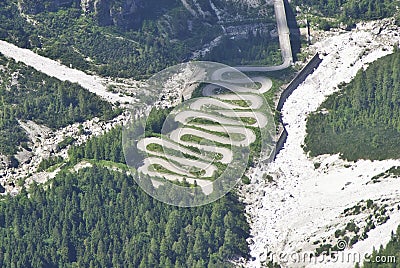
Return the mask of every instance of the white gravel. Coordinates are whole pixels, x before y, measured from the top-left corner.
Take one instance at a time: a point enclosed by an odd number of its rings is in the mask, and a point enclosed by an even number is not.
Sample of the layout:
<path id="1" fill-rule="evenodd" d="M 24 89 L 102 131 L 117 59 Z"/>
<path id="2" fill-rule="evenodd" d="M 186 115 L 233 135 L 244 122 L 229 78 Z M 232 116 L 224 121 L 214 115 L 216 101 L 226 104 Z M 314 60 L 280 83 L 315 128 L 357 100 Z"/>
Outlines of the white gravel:
<path id="1" fill-rule="evenodd" d="M 89 75 L 79 70 L 73 69 L 61 64 L 57 61 L 41 56 L 28 49 L 21 48 L 0 39 L 0 53 L 19 62 L 21 62 L 49 76 L 54 77 L 62 81 L 69 81 L 80 85 L 84 88 L 108 101 L 113 103 L 117 102 L 124 103 L 128 102 L 132 103 L 136 100 L 131 97 L 121 95 L 107 91 L 105 79 L 95 76 Z"/>
<path id="2" fill-rule="evenodd" d="M 400 160 L 374 161 L 359 161 L 355 163 L 347 163 L 336 156 L 322 156 L 314 160 L 307 157 L 301 148 L 306 134 L 306 116 L 317 109 L 327 96 L 338 90 L 337 85 L 342 82 L 350 82 L 359 70 L 379 58 L 391 53 L 394 43 L 399 41 L 398 31 L 385 30 L 378 36 L 371 33 L 375 23 L 368 23 L 349 33 L 336 34 L 312 46 L 318 51 L 327 54 L 320 66 L 289 98 L 283 108 L 282 113 L 289 135 L 284 148 L 273 163 L 268 166 L 262 166 L 254 169 L 251 177 L 252 185 L 244 186 L 242 191 L 247 207 L 251 229 L 250 249 L 254 260 L 247 264 L 248 267 L 260 267 L 270 251 L 276 254 L 312 250 L 316 250 L 312 243 L 320 238 L 332 236 L 338 225 L 346 223 L 350 221 L 340 216 L 344 209 L 354 206 L 360 201 L 369 199 L 378 200 L 384 197 L 400 201 L 400 193 L 397 179 L 389 179 L 377 184 L 366 184 L 372 177 L 396 165 L 400 165 Z M 352 250 L 356 250 L 363 255 L 372 251 L 373 246 L 378 247 L 389 240 L 391 231 L 396 229 L 400 222 L 400 213 L 396 209 L 391 215 L 391 220 L 369 233 L 369 238 L 355 245 Z M 275 175 L 275 184 L 265 182 L 263 176 L 266 172 Z M 330 263 L 331 267 L 354 267 L 354 263 L 342 263 Z M 283 267 L 312 266 L 307 264 L 281 263 Z M 322 162 L 321 167 L 314 171 L 314 162 Z M 320 262 L 316 267 L 322 267 Z"/>

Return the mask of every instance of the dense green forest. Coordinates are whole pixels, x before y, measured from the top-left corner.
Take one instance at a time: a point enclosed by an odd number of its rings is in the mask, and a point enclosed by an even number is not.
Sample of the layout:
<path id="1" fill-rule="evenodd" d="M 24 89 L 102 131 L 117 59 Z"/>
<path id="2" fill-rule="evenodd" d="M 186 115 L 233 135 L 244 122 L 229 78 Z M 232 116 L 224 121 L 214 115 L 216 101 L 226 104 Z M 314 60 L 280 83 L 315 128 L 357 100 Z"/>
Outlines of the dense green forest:
<path id="1" fill-rule="evenodd" d="M 258 32 L 256 33 L 248 32 L 247 38 L 237 39 L 233 39 L 226 36 L 222 39 L 221 45 L 213 49 L 203 58 L 206 60 L 215 61 L 215 59 L 225 64 L 236 66 L 239 65 L 278 65 L 282 63 L 282 57 L 279 48 L 279 38 L 273 38 L 268 34 Z"/>
<path id="2" fill-rule="evenodd" d="M 328 97 L 316 113 L 310 115 L 307 124 L 307 133 L 305 150 L 310 152 L 311 156 L 340 153 L 342 157 L 349 160 L 366 159 L 375 159 L 379 160 L 392 158 L 396 159 L 400 158 L 399 144 L 400 138 L 400 52 L 397 48 L 395 53 L 384 57 L 371 64 L 365 71 L 361 70 L 350 84 L 344 85 L 342 90 Z"/>
<path id="3" fill-rule="evenodd" d="M 41 23 L 34 32 L 46 32 L 47 36 L 42 39 L 42 49 L 37 52 L 43 55 L 55 59 L 60 59 L 65 64 L 74 66 L 80 69 L 88 69 L 104 76 L 133 77 L 139 78 L 150 75 L 168 66 L 183 61 L 190 53 L 190 47 L 197 47 L 198 38 L 202 38 L 206 41 L 211 40 L 215 34 L 219 32 L 219 28 L 215 26 L 206 27 L 208 32 L 202 32 L 202 29 L 195 26 L 196 38 L 190 37 L 188 32 L 177 29 L 171 31 L 168 27 L 178 27 L 187 20 L 189 15 L 183 7 L 178 7 L 169 15 L 175 18 L 174 25 L 165 25 L 160 22 L 151 20 L 143 22 L 141 29 L 137 31 L 123 31 L 110 27 L 99 27 L 88 17 L 82 17 L 80 9 L 61 10 L 57 12 L 42 13 L 35 16 Z"/>
<path id="4" fill-rule="evenodd" d="M 364 262 L 363 267 L 366 268 L 396 268 L 400 267 L 400 225 L 397 230 L 396 234 L 392 234 L 391 240 L 386 247 L 382 247 L 378 250 L 374 250 L 371 256 L 368 261 Z M 393 263 L 393 256 L 395 257 L 395 261 Z"/>
<path id="5" fill-rule="evenodd" d="M 0 65 L 2 68 L 0 71 L 0 94 L 1 98 L 0 103 L 0 154 L 9 155 L 15 154 L 16 151 L 21 142 L 27 141 L 26 134 L 19 125 L 18 120 L 31 120 L 39 124 L 42 124 L 54 129 L 66 126 L 72 123 L 78 122 L 82 122 L 97 116 L 105 120 L 111 119 L 122 111 L 112 108 L 112 105 L 102 100 L 94 94 L 89 92 L 78 85 L 68 82 L 62 82 L 54 78 L 45 75 L 31 68 L 4 57 L 0 55 Z"/>
<path id="6" fill-rule="evenodd" d="M 20 15 L 16 1 L 6 0 L 0 2 L 0 22 L 1 20 L 0 29 L 0 39 L 9 41 L 21 47 L 28 47 L 31 41 L 33 42 L 39 38 L 29 34 L 32 30 L 32 25 L 27 22 L 25 18 Z"/>
<path id="7" fill-rule="evenodd" d="M 397 8 L 400 4 L 400 0 L 293 0 L 291 3 L 298 6 L 309 7 L 311 8 L 311 13 L 340 18 L 341 21 L 348 22 L 352 20 L 363 19 L 363 20 L 380 19 L 393 16 L 396 12 Z"/>
<path id="8" fill-rule="evenodd" d="M 232 193 L 214 203 L 203 207 L 186 209 L 173 207 L 157 201 L 146 194 L 133 182 L 133 178 L 118 172 L 112 172 L 107 169 L 94 166 L 80 171 L 74 174 L 67 172 L 60 173 L 46 190 L 35 184 L 31 185 L 30 189 L 13 198 L 7 196 L 0 204 L 0 267 L 231 267 L 229 261 L 241 257 L 247 257 L 248 248 L 245 240 L 248 236 L 249 228 L 246 222 L 242 206 Z"/>
<path id="9" fill-rule="evenodd" d="M 114 163 L 126 164 L 126 160 L 124 154 L 122 140 L 123 128 L 119 126 L 112 129 L 103 135 L 90 138 L 86 143 L 78 146 L 71 146 L 68 152 L 69 162 L 74 165 L 78 163 L 82 160 L 87 159 L 96 160 L 94 161 L 103 160 L 110 161 Z M 168 116 L 172 109 L 152 109 L 149 115 L 146 119 L 146 136 L 155 136 L 160 135 L 163 124 L 167 116 Z"/>
<path id="10" fill-rule="evenodd" d="M 233 192 L 214 203 L 196 208 L 178 208 L 161 203 L 144 193 L 134 182 L 135 171 L 131 176 L 126 175 L 121 140 L 122 128 L 118 127 L 103 135 L 92 138 L 84 145 L 72 146 L 68 151 L 69 159 L 55 179 L 47 183 L 44 188 L 40 185 L 33 184 L 30 189 L 13 198 L 7 197 L 0 204 L 0 255 L 0 267 L 63 267 L 67 266 L 78 267 L 233 267 L 229 261 L 248 256 L 248 249 L 246 239 L 249 235 L 249 228 L 244 215 L 244 208 Z M 82 161 L 88 161 L 95 164 L 92 168 L 83 169 L 76 173 L 70 173 L 71 167 Z M 42 170 L 54 164 L 60 163 L 61 159 L 54 159 L 43 165 Z"/>
<path id="11" fill-rule="evenodd" d="M 108 132 L 103 135 L 89 139 L 86 143 L 78 146 L 72 146 L 68 152 L 69 160 L 72 164 L 76 164 L 80 161 L 84 159 L 102 160 L 111 161 L 115 163 L 125 163 L 125 159 L 123 150 L 122 145 L 122 127 L 117 127 Z"/>

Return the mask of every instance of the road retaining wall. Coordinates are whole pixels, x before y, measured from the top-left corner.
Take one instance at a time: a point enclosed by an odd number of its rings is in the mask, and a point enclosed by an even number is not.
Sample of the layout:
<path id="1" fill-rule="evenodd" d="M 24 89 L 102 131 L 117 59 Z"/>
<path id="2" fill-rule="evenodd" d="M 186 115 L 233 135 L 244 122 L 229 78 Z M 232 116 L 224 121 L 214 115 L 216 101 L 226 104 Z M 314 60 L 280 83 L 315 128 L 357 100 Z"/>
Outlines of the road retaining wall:
<path id="1" fill-rule="evenodd" d="M 310 61 L 300 72 L 292 81 L 283 92 L 280 97 L 277 107 L 277 110 L 280 112 L 282 109 L 284 104 L 287 99 L 301 83 L 303 83 L 310 74 L 312 74 L 322 61 L 318 53 L 310 60 Z"/>
<path id="2" fill-rule="evenodd" d="M 310 61 L 300 72 L 292 81 L 286 88 L 281 95 L 277 107 L 277 109 L 280 113 L 282 109 L 285 102 L 298 86 L 303 83 L 310 74 L 312 74 L 322 61 L 318 52 Z M 288 136 L 288 133 L 284 124 L 280 116 L 280 122 L 282 125 L 283 130 L 280 131 L 280 135 L 276 143 L 275 150 L 273 157 L 275 161 L 276 157 L 283 148 Z"/>

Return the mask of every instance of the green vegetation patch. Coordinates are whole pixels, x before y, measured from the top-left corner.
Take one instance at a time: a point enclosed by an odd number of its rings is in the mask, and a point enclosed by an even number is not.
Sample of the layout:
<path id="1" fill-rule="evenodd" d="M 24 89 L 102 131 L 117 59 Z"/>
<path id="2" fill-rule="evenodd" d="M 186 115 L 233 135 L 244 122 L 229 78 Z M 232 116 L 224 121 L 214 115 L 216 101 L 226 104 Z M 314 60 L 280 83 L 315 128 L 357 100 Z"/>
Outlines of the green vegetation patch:
<path id="1" fill-rule="evenodd" d="M 245 100 L 223 100 L 224 102 L 238 106 L 242 107 L 244 108 L 249 107 L 249 102 Z"/>
<path id="2" fill-rule="evenodd" d="M 64 159 L 62 157 L 58 156 L 56 157 L 51 157 L 47 159 L 43 159 L 40 163 L 38 167 L 38 172 L 47 170 L 51 172 L 52 171 L 53 171 L 58 167 L 64 162 Z"/>
<path id="3" fill-rule="evenodd" d="M 396 14 L 397 7 L 399 6 L 399 0 L 387 0 L 383 1 L 379 0 L 345 0 L 341 1 L 333 0 L 294 0 L 290 3 L 294 6 L 301 6 L 306 10 L 310 7 L 310 13 L 319 17 L 330 17 L 335 18 L 346 24 L 352 24 L 358 20 L 375 20 L 390 17 Z M 321 28 L 329 29 L 329 28 L 333 20 L 321 20 L 322 25 Z"/>
<path id="4" fill-rule="evenodd" d="M 195 129 L 218 136 L 231 139 L 234 141 L 240 141 L 245 139 L 246 138 L 244 134 L 238 133 L 232 133 L 222 132 L 212 131 L 202 127 L 194 126 L 191 125 L 190 127 L 194 129 Z M 204 122 L 203 120 L 202 122 Z M 215 126 L 215 123 L 214 124 Z"/>
<path id="5" fill-rule="evenodd" d="M 191 174 L 196 177 L 199 178 L 205 175 L 206 171 L 202 169 L 194 167 L 193 167 L 189 169 L 190 174 Z"/>
<path id="6" fill-rule="evenodd" d="M 164 153 L 164 149 L 163 146 L 160 145 L 160 144 L 150 143 L 152 144 L 148 144 L 146 148 L 147 150 L 159 153 Z"/>
<path id="7" fill-rule="evenodd" d="M 249 117 L 241 117 L 240 119 L 244 124 L 249 125 L 253 125 L 257 123 L 257 120 L 255 118 Z"/>
<path id="8" fill-rule="evenodd" d="M 68 152 L 68 155 L 71 163 L 75 164 L 79 162 L 84 159 L 103 160 L 111 161 L 117 163 L 121 163 L 125 164 L 125 159 L 123 150 L 122 145 L 122 127 L 117 127 L 102 135 L 90 138 L 86 143 L 78 146 L 71 146 Z"/>
<path id="9" fill-rule="evenodd" d="M 371 178 L 371 182 L 374 183 L 378 183 L 383 179 L 390 177 L 400 177 L 400 167 L 392 167 L 386 171 L 375 176 Z"/>
<path id="10" fill-rule="evenodd" d="M 186 134 L 181 136 L 181 140 L 185 142 L 194 142 L 192 143 L 207 145 L 207 144 L 214 145 L 218 147 L 220 147 L 231 148 L 231 144 L 226 144 L 213 141 L 199 137 L 195 135 L 190 134 Z"/>
<path id="11" fill-rule="evenodd" d="M 245 38 L 239 38 L 235 39 L 228 36 L 224 37 L 220 45 L 212 50 L 202 59 L 204 60 L 217 61 L 231 66 L 246 65 L 278 65 L 282 63 L 282 57 L 279 48 L 279 42 L 278 38 L 271 38 L 270 34 L 257 32 L 256 34 L 249 32 Z"/>
<path id="12" fill-rule="evenodd" d="M 194 118 L 190 120 L 190 123 L 195 124 L 213 125 L 218 125 L 220 124 L 216 121 L 210 120 L 212 119 L 198 118 Z"/>
<path id="13" fill-rule="evenodd" d="M 383 159 L 400 158 L 400 152 L 398 148 L 400 143 L 400 53 L 397 49 L 394 54 L 382 58 L 371 64 L 366 71 L 361 70 L 350 84 L 346 85 L 343 90 L 328 97 L 316 113 L 310 115 L 307 124 L 307 136 L 305 140 L 305 150 L 309 152 L 312 157 L 324 154 L 341 154 L 342 158 L 353 161 L 360 159 L 383 160 Z"/>
<path id="14" fill-rule="evenodd" d="M 160 173 L 168 174 L 173 175 L 178 175 L 178 174 L 171 171 L 165 168 L 161 165 L 157 164 L 152 164 L 151 166 L 150 164 L 149 170 L 152 171 Z"/>
<path id="15" fill-rule="evenodd" d="M 75 138 L 71 137 L 66 137 L 66 138 L 57 144 L 56 149 L 59 151 L 63 149 L 64 149 L 70 145 L 72 145 L 76 140 Z"/>

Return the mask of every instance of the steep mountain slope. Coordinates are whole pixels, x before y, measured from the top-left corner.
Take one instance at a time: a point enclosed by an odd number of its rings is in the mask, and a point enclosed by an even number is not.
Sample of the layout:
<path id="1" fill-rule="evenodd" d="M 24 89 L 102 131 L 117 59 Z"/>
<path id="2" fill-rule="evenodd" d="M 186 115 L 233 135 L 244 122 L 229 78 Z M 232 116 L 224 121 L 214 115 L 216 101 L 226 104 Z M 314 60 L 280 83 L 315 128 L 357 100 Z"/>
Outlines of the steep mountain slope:
<path id="1" fill-rule="evenodd" d="M 1 137 L 0 154 L 5 155 L 14 155 L 22 142 L 28 142 L 27 137 L 21 127 L 17 120 L 31 120 L 39 124 L 43 124 L 54 129 L 60 128 L 76 122 L 82 122 L 97 116 L 106 119 L 110 119 L 120 113 L 119 109 L 113 111 L 112 105 L 77 85 L 69 82 L 62 82 L 58 80 L 47 76 L 31 68 L 4 57 L 0 55 L 0 94 L 1 98 L 0 125 Z M 31 146 L 24 144 L 25 150 Z"/>
<path id="2" fill-rule="evenodd" d="M 366 70 L 361 70 L 350 84 L 346 85 L 343 90 L 329 97 L 322 105 L 317 112 L 312 114 L 308 120 L 307 127 L 306 149 L 313 156 L 340 153 L 345 159 L 355 161 L 359 159 L 381 160 L 388 159 L 399 159 L 400 155 L 397 147 L 400 136 L 400 113 L 399 109 L 400 97 L 400 52 L 396 46 L 396 52 L 375 62 Z"/>
<path id="3" fill-rule="evenodd" d="M 291 3 L 307 8 L 310 8 L 313 13 L 326 15 L 329 16 L 340 16 L 343 20 L 348 19 L 354 19 L 352 20 L 361 19 L 379 19 L 389 17 L 394 15 L 397 9 L 400 4 L 400 0 L 360 0 L 362 1 L 354 0 L 344 0 L 340 1 L 334 0 L 295 0 Z"/>
<path id="4" fill-rule="evenodd" d="M 105 26 L 114 25 L 126 29 L 137 28 L 145 17 L 148 12 L 155 9 L 157 10 L 160 6 L 167 6 L 165 5 L 175 6 L 179 2 L 171 0 L 164 1 L 159 5 L 155 5 L 155 1 L 131 0 L 52 0 L 18 0 L 18 7 L 21 13 L 31 15 L 35 15 L 44 12 L 54 12 L 61 9 L 72 8 L 81 9 L 87 15 L 92 16 L 100 26 Z"/>
<path id="5" fill-rule="evenodd" d="M 245 3 L 228 2 L 219 0 L 208 1 L 204 0 L 168 0 L 160 1 L 152 0 L 146 1 L 116 0 L 80 1 L 53 1 L 5 0 L 0 3 L 0 17 L 2 21 L 0 28 L 0 38 L 13 43 L 20 47 L 30 48 L 47 57 L 60 61 L 66 65 L 105 76 L 142 78 L 173 64 L 202 56 L 201 50 L 207 51 L 212 47 L 219 44 L 222 36 L 245 38 L 252 38 L 249 34 L 259 32 L 268 38 L 275 26 L 273 7 L 265 3 L 259 6 L 252 6 Z M 214 57 L 213 61 L 219 61 L 219 57 Z"/>

